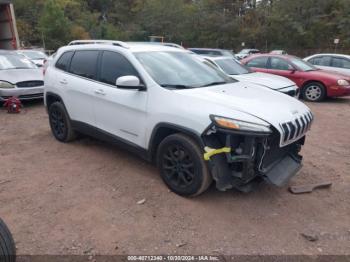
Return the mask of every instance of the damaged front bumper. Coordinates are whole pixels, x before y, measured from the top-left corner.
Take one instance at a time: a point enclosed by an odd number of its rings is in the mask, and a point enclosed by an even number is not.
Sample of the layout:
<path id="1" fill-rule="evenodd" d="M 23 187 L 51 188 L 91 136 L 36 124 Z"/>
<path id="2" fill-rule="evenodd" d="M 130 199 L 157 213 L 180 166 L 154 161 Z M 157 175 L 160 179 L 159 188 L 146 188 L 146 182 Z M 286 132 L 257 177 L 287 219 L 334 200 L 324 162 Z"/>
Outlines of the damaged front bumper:
<path id="1" fill-rule="evenodd" d="M 220 128 L 212 124 L 203 134 L 202 138 L 206 148 L 206 152 L 205 157 L 207 161 L 218 190 L 225 191 L 229 189 L 234 188 L 244 192 L 252 191 L 256 185 L 262 181 L 266 181 L 277 186 L 283 186 L 302 168 L 302 156 L 299 155 L 301 148 L 304 144 L 305 136 L 297 141 L 289 145 L 282 147 L 279 146 L 280 138 L 279 132 L 275 130 L 270 134 L 266 133 L 240 132 Z"/>

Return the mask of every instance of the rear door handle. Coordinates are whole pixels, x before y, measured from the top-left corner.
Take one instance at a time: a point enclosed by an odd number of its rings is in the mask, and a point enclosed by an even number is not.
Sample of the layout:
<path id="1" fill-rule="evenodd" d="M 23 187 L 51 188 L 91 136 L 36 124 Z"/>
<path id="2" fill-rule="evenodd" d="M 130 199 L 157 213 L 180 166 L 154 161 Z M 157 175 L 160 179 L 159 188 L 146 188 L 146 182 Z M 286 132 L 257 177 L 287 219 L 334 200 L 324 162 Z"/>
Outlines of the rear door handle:
<path id="1" fill-rule="evenodd" d="M 98 89 L 94 91 L 96 93 L 94 94 L 102 95 L 104 95 L 102 96 L 106 95 L 105 91 L 102 89 Z"/>
<path id="2" fill-rule="evenodd" d="M 60 83 L 64 85 L 67 85 L 68 83 L 69 82 L 65 79 L 61 80 L 60 79 Z"/>

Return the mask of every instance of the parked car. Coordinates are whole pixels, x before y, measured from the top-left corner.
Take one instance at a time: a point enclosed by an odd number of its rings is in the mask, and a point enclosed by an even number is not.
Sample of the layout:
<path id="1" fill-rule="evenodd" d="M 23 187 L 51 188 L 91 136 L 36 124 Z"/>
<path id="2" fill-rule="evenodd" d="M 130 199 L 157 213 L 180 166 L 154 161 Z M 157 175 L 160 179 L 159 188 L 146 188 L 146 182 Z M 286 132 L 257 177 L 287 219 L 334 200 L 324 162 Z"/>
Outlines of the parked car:
<path id="1" fill-rule="evenodd" d="M 327 70 L 335 71 L 339 73 L 346 74 L 350 76 L 350 56 L 348 55 L 336 54 L 316 54 L 303 59 L 319 68 Z"/>
<path id="2" fill-rule="evenodd" d="M 67 142 L 74 140 L 77 131 L 125 146 L 148 160 L 157 163 L 162 178 L 169 188 L 179 195 L 194 196 L 204 192 L 214 179 L 218 189 L 224 191 L 231 188 L 248 191 L 262 179 L 278 186 L 284 185 L 301 167 L 302 158 L 299 153 L 313 121 L 313 115 L 307 106 L 293 98 L 257 85 L 238 82 L 213 67 L 208 66 L 187 51 L 170 47 L 154 45 L 127 44 L 119 41 L 96 44 L 91 40 L 91 44 L 67 46 L 59 49 L 55 57 L 46 70 L 45 79 L 45 103 L 49 116 L 49 122 L 53 135 L 58 141 Z"/>
<path id="3" fill-rule="evenodd" d="M 43 98 L 44 86 L 42 70 L 40 70 L 37 66 L 27 59 L 21 55 L 19 55 L 13 51 L 0 51 L 0 101 L 6 101 L 9 97 L 16 96 L 21 100 L 25 100 L 38 99 Z"/>
<path id="4" fill-rule="evenodd" d="M 191 48 L 187 49 L 199 55 L 210 56 L 224 56 L 236 58 L 234 54 L 231 50 L 220 49 L 208 48 Z"/>
<path id="5" fill-rule="evenodd" d="M 246 58 L 253 54 L 257 54 L 260 53 L 260 50 L 256 49 L 245 49 L 241 50 L 238 54 L 236 54 L 237 59 L 241 60 L 242 59 Z"/>
<path id="6" fill-rule="evenodd" d="M 287 52 L 283 50 L 273 50 L 269 53 L 271 54 L 280 55 L 287 55 Z"/>
<path id="7" fill-rule="evenodd" d="M 36 65 L 39 67 L 41 67 L 44 65 L 44 61 L 47 60 L 48 57 L 44 52 L 35 50 L 18 50 L 17 53 L 24 56 L 31 61 Z"/>
<path id="8" fill-rule="evenodd" d="M 265 54 L 263 55 L 255 55 L 243 60 L 241 62 L 254 70 L 254 71 L 274 74 L 289 78 L 296 83 L 301 90 L 301 94 L 304 99 L 308 101 L 312 101 L 316 102 L 321 101 L 326 97 L 337 97 L 350 95 L 350 77 L 342 74 L 319 69 L 297 57 L 286 55 L 277 55 Z"/>
<path id="9" fill-rule="evenodd" d="M 225 73 L 240 81 L 242 81 L 260 85 L 269 88 L 273 90 L 278 91 L 291 96 L 296 97 L 298 96 L 298 88 L 295 83 L 287 78 L 271 74 L 263 73 L 259 72 L 255 72 L 248 67 L 242 64 L 236 60 L 228 57 L 204 57 L 203 59 L 210 62 Z"/>

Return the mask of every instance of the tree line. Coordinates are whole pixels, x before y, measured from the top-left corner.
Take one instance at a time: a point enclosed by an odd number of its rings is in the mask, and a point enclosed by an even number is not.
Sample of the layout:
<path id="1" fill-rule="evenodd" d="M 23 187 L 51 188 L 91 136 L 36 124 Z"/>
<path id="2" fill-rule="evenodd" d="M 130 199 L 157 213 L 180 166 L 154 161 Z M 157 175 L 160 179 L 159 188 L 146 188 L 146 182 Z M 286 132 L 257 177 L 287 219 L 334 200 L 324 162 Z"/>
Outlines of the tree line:
<path id="1" fill-rule="evenodd" d="M 239 52 L 243 45 L 248 48 L 258 48 L 264 51 L 275 49 L 282 49 L 305 56 L 307 52 L 330 51 L 335 49 L 334 39 L 341 39 L 337 47 L 339 52 L 350 52 L 350 0 L 13 0 L 20 38 L 24 45 L 45 45 L 46 49 L 55 49 L 74 39 L 116 39 L 124 41 L 148 41 L 150 35 L 165 36 L 165 41 L 181 44 L 187 47 L 211 47 L 232 49 Z"/>

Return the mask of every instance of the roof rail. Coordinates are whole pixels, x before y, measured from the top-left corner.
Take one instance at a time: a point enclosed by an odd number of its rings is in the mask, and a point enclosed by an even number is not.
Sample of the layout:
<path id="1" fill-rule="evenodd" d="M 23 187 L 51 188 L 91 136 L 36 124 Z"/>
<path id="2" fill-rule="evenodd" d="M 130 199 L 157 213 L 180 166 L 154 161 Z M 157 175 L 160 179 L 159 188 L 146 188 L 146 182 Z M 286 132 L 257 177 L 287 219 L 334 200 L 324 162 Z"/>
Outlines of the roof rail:
<path id="1" fill-rule="evenodd" d="M 73 41 L 68 44 L 69 46 L 74 45 L 78 45 L 95 44 L 103 44 L 119 46 L 125 48 L 130 48 L 128 44 L 124 42 L 120 41 L 108 40 L 76 40 L 74 41 Z"/>

